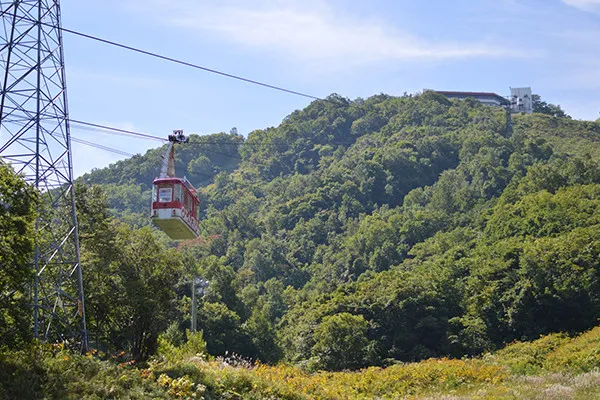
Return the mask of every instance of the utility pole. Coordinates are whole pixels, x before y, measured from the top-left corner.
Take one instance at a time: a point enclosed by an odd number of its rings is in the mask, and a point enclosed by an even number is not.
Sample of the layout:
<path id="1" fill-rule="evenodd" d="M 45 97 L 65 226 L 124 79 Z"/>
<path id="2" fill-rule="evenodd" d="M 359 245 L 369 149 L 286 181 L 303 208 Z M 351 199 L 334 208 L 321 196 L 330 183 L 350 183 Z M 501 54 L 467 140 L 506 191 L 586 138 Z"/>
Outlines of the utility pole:
<path id="1" fill-rule="evenodd" d="M 194 275 L 191 280 L 192 303 L 191 306 L 191 332 L 196 332 L 197 328 L 197 295 L 204 296 L 205 292 L 209 285 L 209 281 L 205 279 L 198 277 Z"/>
<path id="2" fill-rule="evenodd" d="M 195 285 L 196 281 L 196 279 L 194 276 L 191 281 L 192 298 L 191 317 L 191 327 L 190 331 L 192 332 L 196 332 L 197 324 L 197 310 L 196 289 Z"/>
<path id="3" fill-rule="evenodd" d="M 69 126 L 65 69 L 59 0 L 24 0 L 0 1 L 0 18 L 2 26 L 0 32 L 0 157 L 39 190 L 41 199 L 36 224 L 35 251 L 31 266 L 35 271 L 32 294 L 34 336 L 44 341 L 65 343 L 82 351 L 87 351 L 87 338 L 82 270 L 80 262 L 79 233 L 76 213 L 73 180 L 72 151 Z"/>

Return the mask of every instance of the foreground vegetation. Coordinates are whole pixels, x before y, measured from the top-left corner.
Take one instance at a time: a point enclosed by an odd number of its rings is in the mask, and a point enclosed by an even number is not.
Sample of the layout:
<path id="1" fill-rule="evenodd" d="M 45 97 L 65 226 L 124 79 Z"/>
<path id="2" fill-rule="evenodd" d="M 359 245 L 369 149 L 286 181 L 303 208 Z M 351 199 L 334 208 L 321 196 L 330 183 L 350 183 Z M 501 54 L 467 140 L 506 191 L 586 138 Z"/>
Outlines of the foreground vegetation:
<path id="1" fill-rule="evenodd" d="M 491 399 L 502 398 L 525 399 L 587 399 L 600 397 L 600 327 L 574 338 L 559 334 L 550 335 L 529 343 L 515 343 L 496 353 L 473 359 L 454 360 L 444 359 L 430 359 L 416 363 L 398 364 L 385 368 L 371 367 L 355 372 L 322 372 L 309 373 L 299 368 L 285 365 L 269 366 L 260 363 L 252 364 L 238 357 L 213 358 L 207 355 L 201 334 L 189 335 L 189 340 L 178 348 L 161 340 L 161 353 L 150 361 L 142 364 L 112 359 L 103 362 L 95 355 L 76 355 L 59 346 L 39 345 L 25 351 L 0 353 L 0 398 L 141 399 L 151 398 L 244 399 L 391 399 L 400 398 Z"/>

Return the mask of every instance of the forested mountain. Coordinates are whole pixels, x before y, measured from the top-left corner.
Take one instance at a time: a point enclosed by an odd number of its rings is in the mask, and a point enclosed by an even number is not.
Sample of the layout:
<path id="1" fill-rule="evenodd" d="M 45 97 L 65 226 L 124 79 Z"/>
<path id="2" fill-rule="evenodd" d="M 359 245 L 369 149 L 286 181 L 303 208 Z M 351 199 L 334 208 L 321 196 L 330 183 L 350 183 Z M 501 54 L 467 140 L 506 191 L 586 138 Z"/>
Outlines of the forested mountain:
<path id="1" fill-rule="evenodd" d="M 503 109 L 487 107 L 473 100 L 451 101 L 433 92 L 396 98 L 384 94 L 353 101 L 334 95 L 291 114 L 277 127 L 251 132 L 246 139 L 235 133 L 191 137 L 190 143 L 178 146 L 176 170 L 200 187 L 204 233 L 202 239 L 181 243 L 172 257 L 184 260 L 181 274 L 166 272 L 164 283 L 192 273 L 211 282 L 200 302 L 198 322 L 212 354 L 236 353 L 270 362 L 281 360 L 304 363 L 312 368 L 342 369 L 443 356 L 460 356 L 497 348 L 514 340 L 530 340 L 551 332 L 580 332 L 595 325 L 600 315 L 600 223 L 598 219 L 600 203 L 600 124 L 544 115 L 507 115 Z M 107 195 L 107 204 L 119 218 L 137 225 L 148 224 L 149 188 L 160 167 L 161 148 L 83 176 L 79 183 L 99 185 Z M 164 310 L 166 319 L 181 329 L 188 325 L 186 301 Z M 107 250 L 94 250 L 96 239 L 86 239 L 82 245 L 89 250 L 88 276 L 101 268 L 93 261 Z M 85 214 L 85 202 L 103 198 L 98 189 L 80 187 L 86 194 L 81 213 Z M 172 281 L 174 300 L 190 293 L 187 287 Z M 98 235 L 97 218 L 86 229 L 84 216 L 84 235 Z M 108 306 L 95 296 L 90 311 Z M 136 236 L 141 247 L 151 239 Z"/>
<path id="2" fill-rule="evenodd" d="M 33 256 L 33 230 L 40 197 L 5 164 L 0 163 L 0 280 L 5 288 L 0 299 L 0 397 L 97 398 L 115 397 L 294 398 L 387 398 L 460 388 L 494 397 L 513 390 L 516 398 L 549 390 L 528 384 L 520 375 L 549 371 L 586 372 L 567 382 L 583 398 L 598 395 L 598 327 L 572 340 L 568 338 L 595 327 L 600 316 L 600 122 L 573 121 L 565 114 L 510 115 L 472 100 L 449 100 L 433 92 L 399 98 L 383 95 L 351 101 L 335 95 L 291 114 L 277 127 L 254 131 L 245 138 L 235 132 L 191 137 L 189 144 L 177 145 L 177 171 L 200 188 L 202 237 L 175 243 L 149 224 L 150 184 L 160 169 L 163 147 L 84 175 L 77 183 L 76 190 L 90 354 L 78 356 L 60 346 L 32 343 L 27 284 L 32 278 L 27 260 Z M 208 282 L 198 294 L 197 333 L 185 332 L 190 325 L 192 279 Z M 463 358 L 466 354 L 480 359 L 430 360 L 404 365 L 400 362 L 440 357 Z M 309 373 L 313 371 L 354 370 L 379 365 L 356 373 Z M 532 343 L 517 343 L 491 356 L 479 357 L 513 342 L 537 340 Z M 280 365 L 271 367 L 251 361 Z"/>

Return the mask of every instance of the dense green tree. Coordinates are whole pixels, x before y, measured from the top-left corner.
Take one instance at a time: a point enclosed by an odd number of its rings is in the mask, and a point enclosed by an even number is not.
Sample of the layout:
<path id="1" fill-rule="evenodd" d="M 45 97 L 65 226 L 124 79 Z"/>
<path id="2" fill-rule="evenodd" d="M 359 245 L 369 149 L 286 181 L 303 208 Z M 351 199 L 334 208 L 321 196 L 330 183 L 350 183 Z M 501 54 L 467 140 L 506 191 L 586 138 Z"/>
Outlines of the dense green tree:
<path id="1" fill-rule="evenodd" d="M 119 250 L 115 260 L 111 263 L 112 283 L 114 288 L 113 309 L 115 313 L 112 323 L 111 335 L 124 340 L 135 359 L 145 359 L 155 351 L 158 334 L 167 328 L 174 312 L 174 301 L 176 297 L 174 287 L 182 270 L 181 262 L 175 251 L 164 249 L 147 227 L 135 232 L 120 225 L 115 240 L 115 247 Z"/>
<path id="2" fill-rule="evenodd" d="M 211 354 L 220 355 L 224 355 L 228 353 L 236 353 L 247 357 L 256 355 L 252 346 L 251 341 L 242 328 L 242 321 L 239 315 L 234 311 L 228 308 L 224 303 L 218 302 L 204 302 L 199 311 L 199 324 L 204 334 L 208 350 Z"/>
<path id="3" fill-rule="evenodd" d="M 110 218 L 106 195 L 99 187 L 77 185 L 76 190 L 77 207 L 81 230 L 81 245 L 88 318 L 92 343 L 97 348 L 111 352 L 125 350 L 138 360 L 147 358 L 155 351 L 158 335 L 167 328 L 176 313 L 175 306 L 176 295 L 175 288 L 183 269 L 179 254 L 173 249 L 168 250 L 160 242 L 150 228 L 135 230 Z"/>
<path id="4" fill-rule="evenodd" d="M 31 321 L 28 302 L 27 289 L 32 282 L 34 273 L 32 263 L 35 239 L 34 223 L 36 216 L 37 192 L 13 171 L 11 167 L 0 160 L 0 330 L 0 347 L 7 346 L 13 347 L 23 345 L 31 336 Z"/>
<path id="5" fill-rule="evenodd" d="M 244 323 L 242 327 L 244 331 L 248 336 L 252 342 L 255 353 L 249 355 L 263 360 L 266 362 L 276 362 L 280 360 L 281 356 L 281 350 L 277 343 L 275 327 L 266 310 L 257 308 L 253 312 L 249 319 Z M 241 351 L 242 354 L 247 353 L 247 348 Z"/>
<path id="6" fill-rule="evenodd" d="M 570 116 L 565 113 L 561 108 L 560 105 L 556 105 L 548 103 L 542 100 L 540 96 L 535 93 L 532 97 L 533 108 L 533 112 L 545 114 L 561 118 L 570 118 Z"/>
<path id="7" fill-rule="evenodd" d="M 110 339 L 110 332 L 114 310 L 114 292 L 118 289 L 112 284 L 111 269 L 111 264 L 117 256 L 118 250 L 115 245 L 116 234 L 115 230 L 116 224 L 110 215 L 107 195 L 99 185 L 89 186 L 78 183 L 75 187 L 76 205 L 80 236 L 81 262 L 83 266 L 84 284 L 84 291 L 86 303 L 86 315 L 87 323 L 90 333 L 90 341 L 92 346 L 100 350 L 114 350 L 121 346 Z"/>
<path id="8" fill-rule="evenodd" d="M 316 368 L 329 370 L 352 369 L 356 369 L 364 365 L 366 360 L 368 341 L 367 336 L 368 322 L 361 316 L 357 316 L 347 313 L 340 313 L 331 316 L 325 317 L 315 330 L 314 335 L 315 345 L 311 348 L 312 355 L 316 358 L 315 363 Z"/>

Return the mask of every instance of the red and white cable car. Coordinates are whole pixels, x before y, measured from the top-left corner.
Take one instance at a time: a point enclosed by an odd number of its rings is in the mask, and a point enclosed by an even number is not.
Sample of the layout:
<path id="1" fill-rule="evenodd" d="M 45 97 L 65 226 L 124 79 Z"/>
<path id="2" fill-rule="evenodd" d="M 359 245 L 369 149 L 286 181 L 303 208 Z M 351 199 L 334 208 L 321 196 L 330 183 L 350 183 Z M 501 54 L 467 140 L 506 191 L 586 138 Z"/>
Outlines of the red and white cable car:
<path id="1" fill-rule="evenodd" d="M 183 135 L 183 131 L 174 131 L 174 135 L 169 135 L 169 143 L 159 178 L 153 181 L 152 219 L 155 224 L 173 240 L 195 239 L 199 234 L 198 216 L 200 203 L 197 191 L 187 179 L 175 177 L 174 158 L 174 143 L 186 143 L 188 139 Z"/>

